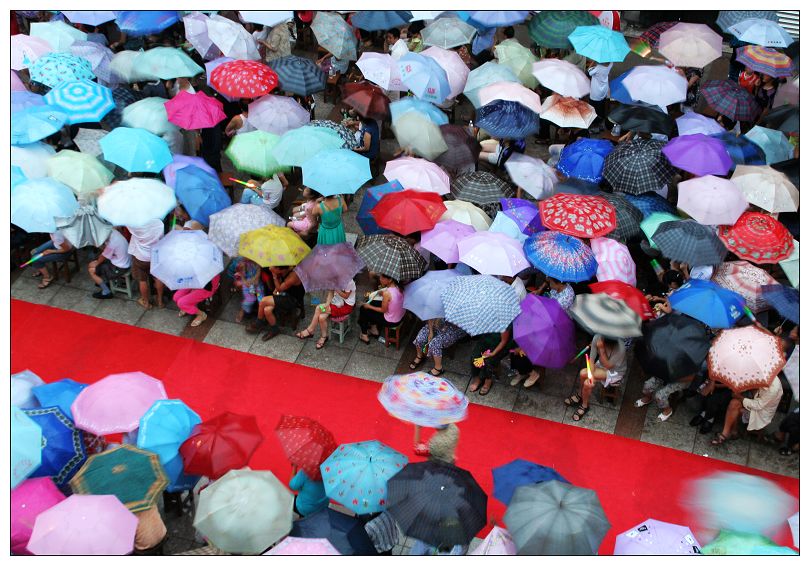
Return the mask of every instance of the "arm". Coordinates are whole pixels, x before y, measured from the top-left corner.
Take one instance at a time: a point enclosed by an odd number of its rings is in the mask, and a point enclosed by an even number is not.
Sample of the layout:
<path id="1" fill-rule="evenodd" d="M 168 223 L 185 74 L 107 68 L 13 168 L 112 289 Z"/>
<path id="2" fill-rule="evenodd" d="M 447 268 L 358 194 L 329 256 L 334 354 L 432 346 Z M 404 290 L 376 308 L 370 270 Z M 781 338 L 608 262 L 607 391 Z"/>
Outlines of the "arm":
<path id="1" fill-rule="evenodd" d="M 371 135 L 369 132 L 365 132 L 363 136 L 363 145 L 352 149 L 358 152 L 366 152 L 370 149 L 371 141 Z"/>
<path id="2" fill-rule="evenodd" d="M 743 407 L 753 411 L 756 411 L 771 407 L 778 403 L 781 398 L 781 392 L 777 395 L 772 392 L 770 386 L 759 390 L 754 398 L 751 399 L 743 397 L 742 402 Z"/>
<path id="3" fill-rule="evenodd" d="M 336 293 L 345 300 L 346 299 L 348 299 L 351 294 L 351 291 L 347 291 L 337 290 Z"/>
<path id="4" fill-rule="evenodd" d="M 297 470 L 297 468 L 293 467 L 293 476 L 288 484 L 291 490 L 295 491 L 299 491 L 303 488 L 304 484 L 304 474 Z"/>
<path id="5" fill-rule="evenodd" d="M 241 128 L 243 124 L 241 114 L 236 116 L 231 119 L 226 127 L 225 132 L 226 136 L 230 137 L 234 135 L 234 132 Z"/>
<path id="6" fill-rule="evenodd" d="M 505 348 L 508 343 L 510 339 L 510 332 L 511 331 L 507 330 L 501 333 L 501 338 L 499 343 L 494 350 L 492 350 L 488 357 L 496 356 L 498 354 Z"/>
<path id="7" fill-rule="evenodd" d="M 278 173 L 277 176 L 283 187 L 285 190 L 289 185 L 289 181 L 288 181 L 283 173 Z"/>
<path id="8" fill-rule="evenodd" d="M 390 294 L 385 290 L 381 291 L 382 297 L 382 303 L 380 307 L 373 306 L 369 303 L 364 303 L 363 307 L 383 314 L 387 312 L 390 299 Z"/>

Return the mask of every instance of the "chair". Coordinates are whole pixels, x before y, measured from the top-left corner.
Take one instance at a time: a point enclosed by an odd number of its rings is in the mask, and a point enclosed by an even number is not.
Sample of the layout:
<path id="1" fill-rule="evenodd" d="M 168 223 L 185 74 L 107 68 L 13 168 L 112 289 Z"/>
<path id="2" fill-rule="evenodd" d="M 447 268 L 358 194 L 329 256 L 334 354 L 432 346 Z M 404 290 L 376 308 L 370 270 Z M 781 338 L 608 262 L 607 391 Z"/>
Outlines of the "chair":
<path id="1" fill-rule="evenodd" d="M 343 345 L 345 336 L 350 332 L 351 325 L 349 320 L 350 314 L 338 317 L 330 317 L 330 336 L 333 332 L 339 336 L 339 343 Z"/>
<path id="2" fill-rule="evenodd" d="M 619 398 L 620 392 L 620 388 L 614 385 L 603 387 L 600 391 L 600 402 L 604 402 L 607 398 L 611 405 L 615 405 L 616 402 Z"/>
<path id="3" fill-rule="evenodd" d="M 58 280 L 60 272 L 63 272 L 67 283 L 71 282 L 71 272 L 70 265 L 72 262 L 75 266 L 75 271 L 78 272 L 80 268 L 78 254 L 76 248 L 73 248 L 67 253 L 65 258 L 53 262 L 49 265 L 53 265 L 53 276 Z"/>
<path id="4" fill-rule="evenodd" d="M 133 298 L 135 286 L 129 269 L 116 278 L 109 282 L 109 287 L 112 292 L 117 292 L 126 293 L 129 299 Z"/>
<path id="5" fill-rule="evenodd" d="M 385 344 L 386 348 L 390 345 L 394 344 L 398 351 L 400 347 L 401 330 L 403 325 L 404 319 L 397 326 L 393 327 L 385 327 Z"/>

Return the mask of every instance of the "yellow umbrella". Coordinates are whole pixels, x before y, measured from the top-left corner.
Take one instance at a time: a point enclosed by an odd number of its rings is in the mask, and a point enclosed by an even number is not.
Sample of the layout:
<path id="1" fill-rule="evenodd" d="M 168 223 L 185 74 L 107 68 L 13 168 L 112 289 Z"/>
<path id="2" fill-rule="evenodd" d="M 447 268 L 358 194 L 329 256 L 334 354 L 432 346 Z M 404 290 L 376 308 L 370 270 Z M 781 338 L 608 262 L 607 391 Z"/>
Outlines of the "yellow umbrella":
<path id="1" fill-rule="evenodd" d="M 268 225 L 251 231 L 241 234 L 239 244 L 239 255 L 252 260 L 263 267 L 279 266 L 295 266 L 307 256 L 311 250 L 291 228 Z"/>

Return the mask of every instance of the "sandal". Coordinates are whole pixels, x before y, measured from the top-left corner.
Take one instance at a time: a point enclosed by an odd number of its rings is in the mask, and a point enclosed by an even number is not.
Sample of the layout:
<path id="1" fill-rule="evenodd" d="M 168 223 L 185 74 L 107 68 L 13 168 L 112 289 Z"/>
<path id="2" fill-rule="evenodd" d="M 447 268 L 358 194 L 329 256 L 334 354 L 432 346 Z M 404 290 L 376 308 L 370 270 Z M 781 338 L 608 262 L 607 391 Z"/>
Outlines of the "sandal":
<path id="1" fill-rule="evenodd" d="M 492 381 L 492 379 L 485 380 L 484 384 L 479 391 L 479 395 L 483 396 L 487 395 L 490 391 L 492 387 Z M 490 382 L 488 386 L 486 383 L 486 381 Z"/>
<path id="2" fill-rule="evenodd" d="M 48 286 L 56 279 L 52 277 L 50 278 L 43 278 L 40 284 L 36 286 L 39 288 L 37 289 L 44 289 L 48 287 Z"/>
<path id="3" fill-rule="evenodd" d="M 589 411 L 590 407 L 584 407 L 580 404 L 575 412 L 572 416 L 572 420 L 577 422 L 581 420 Z"/>
<path id="4" fill-rule="evenodd" d="M 472 393 L 477 392 L 480 387 L 482 382 L 480 378 L 475 378 L 475 382 L 469 387 L 469 391 Z"/>
<path id="5" fill-rule="evenodd" d="M 414 453 L 418 456 L 429 456 L 430 454 L 428 445 L 423 442 L 414 445 Z"/>
<path id="6" fill-rule="evenodd" d="M 540 373 L 538 372 L 533 372 L 533 374 L 524 382 L 523 387 L 525 388 L 529 388 L 535 384 L 540 378 Z"/>
<path id="7" fill-rule="evenodd" d="M 575 393 L 563 401 L 566 406 L 577 406 L 581 404 L 582 399 L 580 395 Z"/>
<path id="8" fill-rule="evenodd" d="M 421 366 L 425 359 L 425 357 L 423 356 L 417 356 L 409 365 L 410 370 L 415 370 L 419 367 Z"/>
<path id="9" fill-rule="evenodd" d="M 151 309 L 153 307 L 152 306 L 149 302 L 145 302 L 142 298 L 140 298 L 135 302 L 143 308 L 147 310 Z"/>
<path id="10" fill-rule="evenodd" d="M 201 325 L 208 317 L 206 313 L 201 311 L 190 324 L 191 327 L 197 327 Z"/>
<path id="11" fill-rule="evenodd" d="M 719 446 L 736 438 L 735 434 L 727 437 L 721 433 L 717 433 L 715 437 L 710 443 L 714 446 Z"/>
<path id="12" fill-rule="evenodd" d="M 441 376 L 445 372 L 444 368 L 440 369 L 438 369 L 434 367 L 429 371 L 430 375 L 434 376 L 435 377 Z"/>
<path id="13" fill-rule="evenodd" d="M 296 333 L 295 335 L 300 339 L 307 339 L 313 337 L 314 335 L 309 329 L 308 327 L 304 330 Z"/>
<path id="14" fill-rule="evenodd" d="M 321 337 L 316 343 L 315 347 L 317 351 L 318 350 L 322 349 L 328 341 L 330 339 L 327 337 Z"/>
<path id="15" fill-rule="evenodd" d="M 792 449 L 788 447 L 784 447 L 779 449 L 779 454 L 783 456 L 789 456 L 793 454 L 794 453 Z"/>

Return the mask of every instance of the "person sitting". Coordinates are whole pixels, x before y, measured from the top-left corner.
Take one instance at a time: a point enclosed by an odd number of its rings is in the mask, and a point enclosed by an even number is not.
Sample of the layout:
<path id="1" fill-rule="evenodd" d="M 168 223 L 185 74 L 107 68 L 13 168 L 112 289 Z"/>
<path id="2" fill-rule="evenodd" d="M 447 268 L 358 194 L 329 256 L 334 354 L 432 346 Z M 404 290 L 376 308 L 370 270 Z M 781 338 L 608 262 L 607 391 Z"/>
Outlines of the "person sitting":
<path id="1" fill-rule="evenodd" d="M 272 281 L 268 283 L 268 287 L 272 292 L 260 301 L 258 311 L 258 319 L 245 329 L 250 333 L 259 333 L 264 321 L 269 326 L 269 330 L 262 336 L 262 341 L 267 341 L 279 334 L 280 330 L 277 325 L 277 315 L 291 314 L 298 310 L 303 313 L 303 299 L 305 292 L 301 281 L 297 274 L 291 266 L 270 266 L 269 271 Z"/>
<path id="2" fill-rule="evenodd" d="M 301 339 L 309 338 L 314 336 L 315 328 L 319 326 L 321 335 L 315 346 L 318 350 L 324 347 L 329 338 L 328 322 L 330 318 L 337 318 L 347 316 L 351 313 L 354 307 L 356 298 L 356 283 L 351 279 L 344 290 L 330 290 L 324 303 L 318 305 L 315 309 L 311 323 L 307 328 L 300 332 L 296 333 L 296 336 Z"/>
<path id="3" fill-rule="evenodd" d="M 427 355 L 433 357 L 434 367 L 428 372 L 434 376 L 441 376 L 445 371 L 442 366 L 442 355 L 443 351 L 468 335 L 466 332 L 457 326 L 443 319 L 431 319 L 420 330 L 413 342 L 417 352 L 416 357 L 409 366 L 411 370 L 416 370 L 422 363 Z"/>
<path id="4" fill-rule="evenodd" d="M 496 370 L 502 359 L 506 357 L 511 349 L 517 347 L 512 338 L 512 325 L 503 332 L 483 334 L 479 336 L 473 346 L 471 364 L 471 375 L 472 381 L 469 388 L 470 393 L 478 392 L 483 396 L 488 394 L 492 386 Z"/>
<path id="5" fill-rule="evenodd" d="M 277 173 L 263 183 L 250 179 L 247 187 L 243 191 L 240 199 L 240 203 L 245 204 L 251 204 L 263 206 L 271 210 L 276 209 L 281 203 L 284 191 L 290 185 L 283 173 Z"/>
<path id="6" fill-rule="evenodd" d="M 305 238 L 310 234 L 312 229 L 316 224 L 314 210 L 318 204 L 319 195 L 308 187 L 304 187 L 302 193 L 306 201 L 299 206 L 293 207 L 287 227 L 290 228 L 303 238 Z"/>
<path id="7" fill-rule="evenodd" d="M 548 297 L 556 300 L 564 311 L 570 316 L 570 310 L 575 300 L 575 292 L 570 284 L 548 276 L 533 293 L 540 294 L 548 287 Z"/>
<path id="8" fill-rule="evenodd" d="M 310 478 L 308 474 L 301 469 L 297 469 L 294 465 L 293 470 L 293 475 L 288 485 L 291 490 L 298 493 L 294 496 L 293 507 L 293 511 L 302 517 L 307 516 L 328 508 L 329 500 L 325 493 L 325 489 L 322 481 L 317 481 Z"/>
<path id="9" fill-rule="evenodd" d="M 627 354 L 623 341 L 607 338 L 598 334 L 593 337 L 589 356 L 593 363 L 591 373 L 584 367 L 579 373 L 579 379 L 580 383 L 579 392 L 572 395 L 564 401 L 566 406 L 577 407 L 572 416 L 572 420 L 577 421 L 581 420 L 589 411 L 589 401 L 596 381 L 604 381 L 604 387 L 617 386 L 621 384 L 627 371 Z"/>
<path id="10" fill-rule="evenodd" d="M 757 389 L 752 398 L 744 395 L 740 392 L 733 392 L 731 400 L 726 411 L 724 426 L 722 432 L 718 433 L 712 441 L 712 445 L 718 446 L 737 438 L 738 419 L 747 425 L 747 431 L 756 431 L 761 430 L 768 426 L 774 417 L 783 393 L 781 379 L 774 378 L 768 386 Z"/>
<path id="11" fill-rule="evenodd" d="M 382 288 L 371 294 L 369 302 L 361 304 L 358 319 L 361 333 L 359 339 L 366 345 L 370 344 L 370 338 L 369 329 L 375 329 L 373 337 L 377 338 L 381 328 L 398 326 L 406 314 L 403 306 L 404 296 L 398 282 L 385 274 L 379 274 L 379 281 Z"/>
<path id="12" fill-rule="evenodd" d="M 95 299 L 111 299 L 113 296 L 109 286 L 110 282 L 120 277 L 131 268 L 131 258 L 127 250 L 129 244 L 124 237 L 117 229 L 113 229 L 104 243 L 104 249 L 97 259 L 92 261 L 87 265 L 91 279 L 102 289 L 92 294 Z"/>
<path id="13" fill-rule="evenodd" d="M 207 314 L 198 308 L 199 303 L 215 295 L 219 287 L 220 275 L 216 275 L 213 279 L 206 284 L 202 289 L 180 289 L 175 292 L 173 299 L 180 310 L 177 316 L 182 317 L 187 314 L 196 315 L 189 326 L 196 327 L 207 319 Z"/>
<path id="14" fill-rule="evenodd" d="M 69 254 L 74 248 L 72 244 L 68 241 L 61 230 L 57 230 L 50 234 L 50 240 L 39 246 L 31 251 L 32 258 L 42 253 L 42 256 L 29 265 L 38 271 L 32 276 L 37 277 L 42 277 L 42 280 L 37 287 L 40 289 L 45 289 L 53 282 L 54 277 L 49 274 L 46 264 L 66 260 Z"/>

